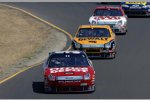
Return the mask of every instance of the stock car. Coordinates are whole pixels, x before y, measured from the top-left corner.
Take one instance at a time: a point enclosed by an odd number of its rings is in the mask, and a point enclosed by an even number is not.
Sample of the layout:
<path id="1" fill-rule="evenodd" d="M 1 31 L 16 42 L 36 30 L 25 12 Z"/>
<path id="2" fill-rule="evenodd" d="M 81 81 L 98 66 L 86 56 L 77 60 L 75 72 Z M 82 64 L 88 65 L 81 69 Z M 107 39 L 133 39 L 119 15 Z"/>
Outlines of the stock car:
<path id="1" fill-rule="evenodd" d="M 92 62 L 90 61 L 85 52 L 81 51 L 58 51 L 56 52 L 51 52 L 49 55 L 49 56 L 43 65 L 44 71 L 44 88 L 45 92 L 53 93 L 64 92 L 94 92 L 95 90 L 95 73 Z"/>
<path id="2" fill-rule="evenodd" d="M 112 30 L 109 25 L 101 25 L 103 26 L 97 25 L 80 25 L 78 29 L 76 34 L 75 35 L 74 39 L 72 41 L 72 48 L 75 50 L 81 50 L 85 52 L 86 52 L 87 56 L 90 58 L 115 58 L 116 50 L 116 41 L 115 37 L 116 37 L 114 32 Z"/>
<path id="3" fill-rule="evenodd" d="M 123 10 L 124 8 L 125 13 L 129 16 L 149 16 L 150 14 L 150 2 L 122 2 L 122 5 L 121 3 Z"/>
<path id="4" fill-rule="evenodd" d="M 121 6 L 100 6 L 98 7 L 94 10 L 94 11 L 93 15 L 89 18 L 89 22 L 90 24 L 105 25 L 109 25 L 116 34 L 126 34 L 127 30 L 127 16 L 124 12 Z"/>

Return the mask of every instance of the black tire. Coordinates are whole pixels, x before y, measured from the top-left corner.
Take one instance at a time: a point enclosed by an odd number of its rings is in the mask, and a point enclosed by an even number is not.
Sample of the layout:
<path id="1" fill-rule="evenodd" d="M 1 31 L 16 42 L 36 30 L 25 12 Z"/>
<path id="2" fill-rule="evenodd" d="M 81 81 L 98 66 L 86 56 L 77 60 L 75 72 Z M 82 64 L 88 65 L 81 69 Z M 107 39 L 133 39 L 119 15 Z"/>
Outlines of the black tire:
<path id="1" fill-rule="evenodd" d="M 89 92 L 90 93 L 94 93 L 96 90 L 96 86 L 94 86 L 94 90 Z"/>
<path id="2" fill-rule="evenodd" d="M 112 59 L 116 58 L 116 53 L 112 54 L 111 53 L 110 59 Z"/>
<path id="3" fill-rule="evenodd" d="M 72 51 L 73 50 L 77 50 L 75 47 L 75 45 L 72 41 L 71 46 Z"/>
<path id="4" fill-rule="evenodd" d="M 49 91 L 46 85 L 46 83 L 47 79 L 45 77 L 44 82 L 44 86 L 43 84 L 44 92 L 45 93 L 49 93 Z"/>
<path id="5" fill-rule="evenodd" d="M 44 93 L 49 93 L 48 89 L 44 88 Z"/>
<path id="6" fill-rule="evenodd" d="M 112 56 L 113 59 L 116 58 L 116 54 L 113 54 L 113 58 Z"/>
<path id="7" fill-rule="evenodd" d="M 122 34 L 125 35 L 127 34 L 127 29 L 125 33 Z"/>

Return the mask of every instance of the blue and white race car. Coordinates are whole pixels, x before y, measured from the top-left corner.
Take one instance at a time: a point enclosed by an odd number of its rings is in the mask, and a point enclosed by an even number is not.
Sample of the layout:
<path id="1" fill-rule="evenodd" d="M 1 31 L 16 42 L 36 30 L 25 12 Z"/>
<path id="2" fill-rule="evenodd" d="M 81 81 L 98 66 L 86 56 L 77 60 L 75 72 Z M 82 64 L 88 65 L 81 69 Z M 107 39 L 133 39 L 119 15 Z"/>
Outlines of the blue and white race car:
<path id="1" fill-rule="evenodd" d="M 150 2 L 122 2 L 122 4 L 121 4 L 124 11 L 128 16 L 149 16 L 150 14 Z"/>

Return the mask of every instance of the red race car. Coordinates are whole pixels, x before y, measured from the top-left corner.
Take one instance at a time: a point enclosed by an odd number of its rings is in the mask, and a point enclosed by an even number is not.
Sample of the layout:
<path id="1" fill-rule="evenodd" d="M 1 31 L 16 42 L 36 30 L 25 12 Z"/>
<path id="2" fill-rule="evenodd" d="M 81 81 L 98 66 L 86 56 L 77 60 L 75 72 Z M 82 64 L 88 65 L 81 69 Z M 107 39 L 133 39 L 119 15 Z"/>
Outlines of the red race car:
<path id="1" fill-rule="evenodd" d="M 88 58 L 86 54 L 82 51 L 60 51 L 58 52 L 54 52 L 50 53 L 48 58 L 43 65 L 44 69 L 44 88 L 45 92 L 94 92 L 95 90 L 95 72 L 92 63 Z"/>

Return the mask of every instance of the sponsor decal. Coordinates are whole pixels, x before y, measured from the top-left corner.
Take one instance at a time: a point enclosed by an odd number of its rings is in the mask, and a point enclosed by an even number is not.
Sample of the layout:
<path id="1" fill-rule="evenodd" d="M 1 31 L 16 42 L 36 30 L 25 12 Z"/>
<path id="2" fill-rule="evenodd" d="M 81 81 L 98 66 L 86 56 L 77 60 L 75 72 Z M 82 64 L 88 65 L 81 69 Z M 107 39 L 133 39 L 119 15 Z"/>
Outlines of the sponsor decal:
<path id="1" fill-rule="evenodd" d="M 65 72 L 69 72 L 71 71 L 76 72 L 88 72 L 88 68 L 83 67 L 85 68 L 77 67 L 64 67 L 60 68 L 50 68 L 50 72 L 52 73 Z"/>
<path id="2" fill-rule="evenodd" d="M 107 38 L 103 38 L 95 37 L 97 38 L 93 37 L 88 37 L 90 38 L 79 38 L 78 41 L 83 41 L 90 40 L 88 41 L 93 40 L 107 40 Z"/>
<path id="3" fill-rule="evenodd" d="M 122 19 L 118 16 L 101 16 L 97 17 L 97 20 L 117 20 Z"/>

